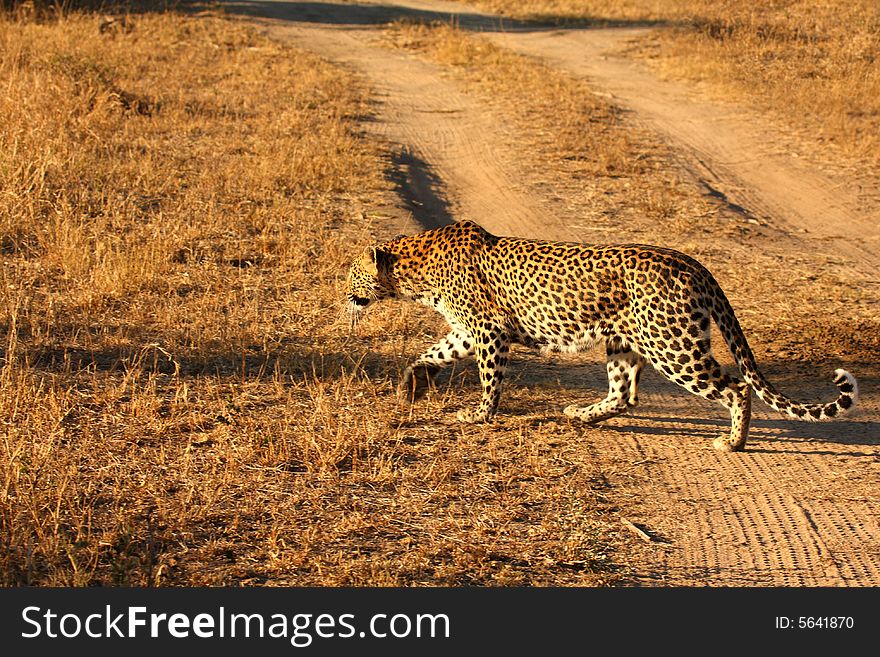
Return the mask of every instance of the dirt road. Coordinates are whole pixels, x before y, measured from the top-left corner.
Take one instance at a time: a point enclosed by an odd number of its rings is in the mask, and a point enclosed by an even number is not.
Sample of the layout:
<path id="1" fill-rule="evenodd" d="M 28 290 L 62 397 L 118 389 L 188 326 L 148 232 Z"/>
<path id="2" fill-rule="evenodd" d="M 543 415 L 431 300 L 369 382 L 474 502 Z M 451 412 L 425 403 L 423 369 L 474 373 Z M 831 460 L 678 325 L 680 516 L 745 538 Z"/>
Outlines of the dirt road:
<path id="1" fill-rule="evenodd" d="M 461 28 L 480 30 L 502 46 L 541 58 L 587 80 L 592 88 L 608 95 L 671 144 L 694 179 L 745 216 L 806 237 L 804 247 L 831 250 L 867 283 L 876 283 L 880 264 L 880 236 L 876 180 L 842 181 L 800 164 L 773 137 L 773 127 L 743 108 L 702 101 L 681 84 L 659 81 L 643 68 L 615 53 L 633 31 L 499 28 L 496 20 L 453 3 L 433 0 L 403 0 L 396 5 L 277 2 L 230 2 L 230 8 L 259 18 L 276 35 L 359 71 L 376 93 L 378 120 L 369 128 L 398 147 L 394 175 L 405 211 L 388 232 L 411 231 L 465 217 L 474 218 L 494 233 L 597 242 L 608 240 L 580 218 L 566 215 L 564 203 L 535 193 L 519 164 L 518 151 L 483 106 L 433 64 L 377 43 L 376 33 L 383 23 L 405 16 L 446 21 L 454 13 Z M 862 408 L 850 418 L 833 424 L 810 425 L 786 421 L 756 402 L 749 452 L 731 455 L 714 452 L 709 439 L 723 432 L 729 421 L 723 409 L 692 397 L 655 376 L 648 379 L 642 405 L 635 414 L 583 430 L 584 449 L 592 454 L 597 479 L 604 481 L 620 515 L 646 529 L 652 541 L 629 540 L 618 559 L 630 566 L 632 585 L 744 585 L 797 586 L 880 585 L 880 493 L 880 419 L 875 370 L 863 383 Z M 808 399 L 832 393 L 821 381 L 786 382 L 786 390 Z M 598 390 L 604 387 L 600 367 L 578 385 Z"/>
<path id="2" fill-rule="evenodd" d="M 846 173 L 818 172 L 814 163 L 806 164 L 797 151 L 804 145 L 776 129 L 768 119 L 742 105 L 713 99 L 712 103 L 703 100 L 684 84 L 659 79 L 638 63 L 619 55 L 623 45 L 646 34 L 650 28 L 611 28 L 597 30 L 564 30 L 497 32 L 489 35 L 494 41 L 522 53 L 535 55 L 587 80 L 612 97 L 614 101 L 634 111 L 639 121 L 651 127 L 677 146 L 693 173 L 711 192 L 723 197 L 730 206 L 750 217 L 790 231 L 801 232 L 823 244 L 835 240 L 834 248 L 876 281 L 880 264 L 880 191 L 875 180 L 865 177 L 850 179 Z"/>

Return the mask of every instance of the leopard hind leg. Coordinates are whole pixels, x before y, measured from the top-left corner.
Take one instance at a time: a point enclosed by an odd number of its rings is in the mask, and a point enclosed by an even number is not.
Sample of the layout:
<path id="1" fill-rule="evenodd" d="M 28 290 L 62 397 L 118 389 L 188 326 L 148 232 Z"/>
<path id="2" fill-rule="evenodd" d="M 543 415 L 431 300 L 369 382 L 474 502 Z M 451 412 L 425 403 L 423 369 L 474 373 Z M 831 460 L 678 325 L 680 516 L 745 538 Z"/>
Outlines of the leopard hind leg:
<path id="1" fill-rule="evenodd" d="M 709 400 L 719 402 L 727 408 L 731 416 L 731 425 L 729 434 L 720 436 L 714 440 L 713 446 L 720 451 L 743 451 L 747 440 L 751 415 L 751 388 L 747 383 L 734 376 L 723 372 L 722 367 L 712 355 L 707 338 L 698 342 L 685 364 L 679 361 L 672 363 L 659 358 L 655 360 L 648 354 L 649 362 L 669 379 L 695 394 Z"/>

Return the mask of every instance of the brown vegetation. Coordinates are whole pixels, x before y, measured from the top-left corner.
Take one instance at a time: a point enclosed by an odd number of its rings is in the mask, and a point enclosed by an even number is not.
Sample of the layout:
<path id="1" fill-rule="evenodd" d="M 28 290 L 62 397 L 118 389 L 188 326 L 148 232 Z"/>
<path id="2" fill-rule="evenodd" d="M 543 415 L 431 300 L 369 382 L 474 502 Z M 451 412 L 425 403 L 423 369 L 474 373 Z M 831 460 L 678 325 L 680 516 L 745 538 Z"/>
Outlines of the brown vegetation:
<path id="1" fill-rule="evenodd" d="M 541 62 L 494 45 L 481 37 L 446 24 L 428 24 L 404 21 L 393 24 L 386 32 L 385 42 L 390 46 L 414 51 L 444 66 L 505 119 L 497 124 L 509 127 L 509 139 L 521 146 L 522 165 L 528 168 L 534 179 L 546 178 L 548 170 L 576 182 L 581 189 L 577 194 L 593 196 L 594 208 L 587 214 L 594 223 L 618 222 L 629 219 L 642 226 L 674 223 L 681 232 L 697 226 L 701 218 L 714 211 L 712 204 L 682 189 L 683 182 L 669 162 L 673 158 L 668 149 L 647 131 L 626 120 L 618 107 L 595 94 L 582 82 Z M 638 180 L 638 190 L 631 189 L 634 180 Z"/>
<path id="2" fill-rule="evenodd" d="M 2 368 L 0 374 L 0 579 L 2 585 L 433 584 L 598 584 L 611 578 L 596 485 L 573 426 L 540 433 L 541 420 L 524 412 L 535 396 L 510 395 L 515 415 L 504 424 L 463 435 L 444 394 L 409 413 L 395 405 L 392 384 L 404 362 L 431 338 L 412 308 L 378 309 L 354 338 L 338 320 L 338 282 L 354 252 L 373 238 L 367 215 L 388 192 L 385 153 L 359 133 L 358 120 L 367 115 L 366 96 L 351 75 L 301 51 L 279 45 L 232 21 L 163 14 L 127 18 L 126 29 L 107 29 L 100 16 L 76 15 L 43 23 L 0 21 L 0 115 L 0 195 Z M 448 383 L 454 391 L 467 371 Z"/>

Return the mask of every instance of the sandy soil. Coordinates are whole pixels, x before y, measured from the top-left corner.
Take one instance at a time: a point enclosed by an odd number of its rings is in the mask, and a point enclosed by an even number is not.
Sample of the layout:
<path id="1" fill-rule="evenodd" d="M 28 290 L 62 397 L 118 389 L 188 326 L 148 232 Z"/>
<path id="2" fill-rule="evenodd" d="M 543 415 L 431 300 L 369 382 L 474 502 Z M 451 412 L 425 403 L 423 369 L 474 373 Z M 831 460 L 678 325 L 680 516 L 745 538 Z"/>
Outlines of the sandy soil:
<path id="1" fill-rule="evenodd" d="M 436 0 L 403 0 L 396 5 L 277 2 L 233 2 L 229 7 L 260 20 L 272 33 L 358 71 L 377 93 L 377 120 L 368 128 L 398 147 L 395 164 L 401 211 L 382 228 L 390 233 L 414 231 L 464 217 L 474 218 L 492 232 L 566 240 L 606 241 L 565 211 L 563 202 L 534 193 L 518 163 L 519 145 L 500 129 L 486 108 L 434 65 L 379 44 L 374 34 L 384 22 L 405 16 L 446 21 L 455 12 L 460 27 L 484 31 L 500 45 L 535 56 L 586 79 L 593 89 L 609 95 L 672 145 L 684 166 L 709 192 L 746 218 L 798 236 L 799 249 L 824 249 L 866 284 L 877 284 L 880 261 L 877 180 L 849 178 L 802 163 L 770 123 L 743 107 L 707 100 L 681 84 L 661 80 L 619 52 L 637 34 L 630 30 L 525 29 L 478 14 L 455 3 Z M 632 575 L 624 580 L 633 585 L 880 586 L 880 471 L 880 427 L 876 359 L 873 370 L 862 381 L 862 405 L 853 416 L 833 424 L 809 425 L 784 420 L 756 401 L 749 451 L 737 455 L 715 453 L 710 440 L 726 430 L 729 420 L 722 408 L 696 398 L 653 375 L 646 378 L 642 405 L 635 413 L 583 431 L 583 448 L 592 455 L 596 478 L 606 483 L 619 516 L 645 530 L 644 541 L 634 532 L 616 559 L 630 566 Z M 794 396 L 809 400 L 832 395 L 828 381 L 804 380 L 793 366 L 782 387 Z M 549 371 L 546 377 L 568 377 L 585 387 L 603 389 L 602 370 Z"/>

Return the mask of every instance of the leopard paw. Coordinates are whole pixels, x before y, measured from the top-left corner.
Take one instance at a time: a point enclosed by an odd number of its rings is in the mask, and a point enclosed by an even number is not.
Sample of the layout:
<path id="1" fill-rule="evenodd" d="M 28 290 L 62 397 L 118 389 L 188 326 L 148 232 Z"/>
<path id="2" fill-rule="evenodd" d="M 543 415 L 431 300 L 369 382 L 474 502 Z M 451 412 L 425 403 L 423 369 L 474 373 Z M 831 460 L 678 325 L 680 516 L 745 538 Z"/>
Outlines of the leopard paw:
<path id="1" fill-rule="evenodd" d="M 567 417 L 573 419 L 580 419 L 582 415 L 582 408 L 574 404 L 572 404 L 563 408 L 563 414 Z"/>
<path id="2" fill-rule="evenodd" d="M 434 386 L 434 378 L 437 368 L 427 365 L 409 365 L 404 372 L 401 382 L 398 387 L 397 394 L 399 401 L 411 404 L 423 398 L 426 394 Z"/>
<path id="3" fill-rule="evenodd" d="M 727 452 L 743 451 L 745 446 L 744 442 L 738 444 L 731 442 L 730 437 L 722 434 L 713 441 L 713 445 L 716 450 Z"/>
<path id="4" fill-rule="evenodd" d="M 462 409 L 457 412 L 457 420 L 463 423 L 473 424 L 486 422 L 490 419 L 488 413 L 481 413 L 478 411 L 474 411 L 466 409 Z"/>

